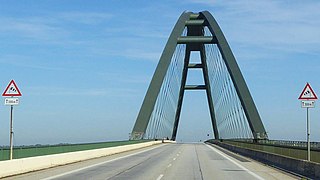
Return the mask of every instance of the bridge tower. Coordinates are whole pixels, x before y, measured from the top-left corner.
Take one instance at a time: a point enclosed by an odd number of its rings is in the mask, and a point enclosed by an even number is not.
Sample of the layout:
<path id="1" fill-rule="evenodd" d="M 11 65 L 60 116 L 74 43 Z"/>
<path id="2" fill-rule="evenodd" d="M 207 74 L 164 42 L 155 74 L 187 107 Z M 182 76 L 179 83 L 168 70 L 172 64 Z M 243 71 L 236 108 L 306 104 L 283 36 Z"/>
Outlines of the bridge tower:
<path id="1" fill-rule="evenodd" d="M 186 90 L 202 90 L 206 92 L 211 120 L 215 139 L 232 139 L 236 138 L 267 139 L 267 134 L 244 79 L 233 54 L 217 22 L 209 12 L 204 11 L 199 13 L 185 12 L 181 15 L 174 27 L 162 54 L 148 89 L 131 134 L 130 139 L 149 139 L 169 137 L 174 141 L 176 138 L 180 117 L 184 94 Z M 189 69 L 200 69 L 203 73 L 204 84 L 190 85 L 186 84 Z M 190 56 L 192 52 L 198 52 L 200 56 L 200 63 L 190 63 Z"/>

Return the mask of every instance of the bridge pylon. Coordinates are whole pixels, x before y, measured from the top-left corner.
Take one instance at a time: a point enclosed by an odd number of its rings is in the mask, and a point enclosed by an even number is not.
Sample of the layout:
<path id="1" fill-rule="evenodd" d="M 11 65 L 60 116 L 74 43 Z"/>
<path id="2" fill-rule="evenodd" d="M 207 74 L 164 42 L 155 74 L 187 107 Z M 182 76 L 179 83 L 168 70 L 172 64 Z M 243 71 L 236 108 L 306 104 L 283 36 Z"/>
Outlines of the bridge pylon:
<path id="1" fill-rule="evenodd" d="M 175 141 L 179 124 L 184 94 L 188 90 L 202 90 L 206 92 L 213 131 L 215 139 L 229 139 L 242 138 L 267 139 L 268 137 L 256 107 L 234 56 L 218 24 L 211 14 L 207 10 L 199 13 L 185 12 L 181 15 L 174 27 L 162 54 L 148 89 L 131 134 L 130 139 L 146 139 L 169 138 Z M 191 69 L 198 69 L 202 71 L 204 84 L 186 85 L 188 73 Z M 200 63 L 190 63 L 190 55 L 196 51 L 200 56 Z"/>

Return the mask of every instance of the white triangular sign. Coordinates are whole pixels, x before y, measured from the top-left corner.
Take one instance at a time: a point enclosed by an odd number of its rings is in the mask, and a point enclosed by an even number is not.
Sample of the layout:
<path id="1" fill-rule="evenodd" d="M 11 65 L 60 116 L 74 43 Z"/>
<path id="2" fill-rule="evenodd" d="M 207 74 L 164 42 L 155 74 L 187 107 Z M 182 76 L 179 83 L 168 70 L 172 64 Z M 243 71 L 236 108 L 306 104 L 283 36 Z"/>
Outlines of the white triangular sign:
<path id="1" fill-rule="evenodd" d="M 307 100 L 314 100 L 318 99 L 316 95 L 313 90 L 309 84 L 310 83 L 307 83 L 304 89 L 300 95 L 298 99 Z"/>
<path id="2" fill-rule="evenodd" d="M 17 86 L 15 82 L 13 81 L 15 80 L 11 80 L 11 81 L 7 87 L 2 95 L 3 96 L 22 96 L 22 93 L 21 95 L 20 91 Z"/>

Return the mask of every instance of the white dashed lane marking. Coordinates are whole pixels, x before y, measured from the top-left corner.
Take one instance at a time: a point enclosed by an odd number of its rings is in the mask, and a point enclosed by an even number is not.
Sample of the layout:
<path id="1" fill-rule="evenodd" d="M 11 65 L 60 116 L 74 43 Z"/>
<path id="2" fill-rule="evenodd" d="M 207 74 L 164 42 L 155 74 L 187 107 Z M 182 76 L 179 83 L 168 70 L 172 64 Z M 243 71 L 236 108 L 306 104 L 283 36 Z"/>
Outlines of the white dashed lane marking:
<path id="1" fill-rule="evenodd" d="M 161 178 L 165 175 L 161 174 L 160 174 L 156 180 L 161 180 Z"/>

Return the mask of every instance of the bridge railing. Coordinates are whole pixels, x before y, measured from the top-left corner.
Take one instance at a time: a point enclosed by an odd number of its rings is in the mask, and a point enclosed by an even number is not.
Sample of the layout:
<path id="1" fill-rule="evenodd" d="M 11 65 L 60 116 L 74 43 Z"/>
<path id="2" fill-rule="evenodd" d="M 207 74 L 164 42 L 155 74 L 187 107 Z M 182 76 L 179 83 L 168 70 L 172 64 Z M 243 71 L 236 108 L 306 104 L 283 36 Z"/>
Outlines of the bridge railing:
<path id="1" fill-rule="evenodd" d="M 227 140 L 221 140 L 221 142 L 227 144 L 247 149 L 254 150 L 275 154 L 284 156 L 298 159 L 303 160 L 307 159 L 307 142 L 297 141 L 275 140 L 261 140 L 255 141 L 251 139 L 229 139 Z M 320 143 L 318 142 L 312 142 L 311 145 L 311 161 L 315 162 L 320 163 Z M 216 140 L 209 140 L 209 142 L 213 142 Z"/>
<path id="2" fill-rule="evenodd" d="M 307 148 L 307 142 L 303 141 L 297 141 L 279 140 L 258 140 L 254 141 L 253 139 L 229 139 L 225 141 L 229 141 L 242 142 L 252 143 L 256 142 L 256 143 L 265 145 L 269 145 L 283 147 L 295 147 L 304 149 Z M 311 149 L 318 150 L 316 149 L 320 150 L 320 142 L 310 142 L 310 145 Z"/>

